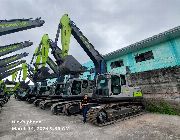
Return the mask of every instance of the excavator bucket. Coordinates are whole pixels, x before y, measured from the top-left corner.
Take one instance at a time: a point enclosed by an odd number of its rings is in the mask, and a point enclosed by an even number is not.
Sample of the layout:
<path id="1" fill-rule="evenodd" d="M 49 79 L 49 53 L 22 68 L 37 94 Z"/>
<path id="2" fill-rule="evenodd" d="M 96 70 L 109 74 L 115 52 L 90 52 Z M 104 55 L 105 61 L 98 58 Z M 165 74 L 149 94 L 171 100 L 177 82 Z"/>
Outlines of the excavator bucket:
<path id="1" fill-rule="evenodd" d="M 35 20 L 31 19 L 21 19 L 5 20 L 0 20 L 0 36 L 12 33 L 21 31 L 37 27 L 44 26 L 42 25 L 46 22 L 45 21 L 40 19 L 41 18 L 36 18 Z"/>
<path id="2" fill-rule="evenodd" d="M 69 22 L 70 24 L 70 18 L 69 20 L 68 14 L 64 14 L 60 20 L 61 28 L 61 37 L 62 51 L 62 58 L 63 58 L 68 55 L 70 41 L 71 33 L 71 28 Z"/>
<path id="3" fill-rule="evenodd" d="M 74 75 L 74 74 L 76 75 L 81 73 L 85 71 L 81 64 L 71 55 L 68 55 L 64 57 L 64 61 L 59 67 L 59 69 L 60 73 L 64 75 L 65 73 L 65 75 L 68 74 L 66 75 L 70 74 Z"/>
<path id="4" fill-rule="evenodd" d="M 27 47 L 31 46 L 33 43 L 29 41 L 24 41 L 26 42 L 17 43 L 4 46 L 1 46 L 0 49 L 0 57 L 5 55 L 16 51 Z"/>

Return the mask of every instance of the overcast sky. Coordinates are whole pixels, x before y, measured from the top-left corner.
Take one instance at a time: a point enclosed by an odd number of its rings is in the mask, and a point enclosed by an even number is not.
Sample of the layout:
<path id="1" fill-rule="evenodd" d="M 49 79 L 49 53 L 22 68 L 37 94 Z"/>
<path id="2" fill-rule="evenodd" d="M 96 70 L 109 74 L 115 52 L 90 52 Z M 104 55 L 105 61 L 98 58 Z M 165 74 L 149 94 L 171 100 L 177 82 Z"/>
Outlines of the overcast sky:
<path id="1" fill-rule="evenodd" d="M 43 34 L 48 33 L 50 38 L 54 40 L 57 29 L 58 24 L 61 17 L 64 13 L 68 13 L 71 20 L 73 20 L 83 33 L 101 54 L 105 54 L 116 50 L 151 36 L 180 25 L 180 0 L 0 0 L 0 19 L 31 18 L 41 17 L 45 22 L 44 26 L 21 32 L 7 35 L 0 37 L 1 46 L 8 44 L 29 40 L 34 43 L 30 48 L 19 51 L 17 53 L 25 51 L 30 53 L 28 57 L 26 57 L 28 63 L 31 58 L 35 48 L 40 42 L 41 38 Z M 73 37 L 72 36 L 70 47 L 70 54 L 74 56 L 79 62 L 83 63 L 89 60 L 88 56 L 86 54 Z M 58 44 L 61 48 L 60 42 Z"/>

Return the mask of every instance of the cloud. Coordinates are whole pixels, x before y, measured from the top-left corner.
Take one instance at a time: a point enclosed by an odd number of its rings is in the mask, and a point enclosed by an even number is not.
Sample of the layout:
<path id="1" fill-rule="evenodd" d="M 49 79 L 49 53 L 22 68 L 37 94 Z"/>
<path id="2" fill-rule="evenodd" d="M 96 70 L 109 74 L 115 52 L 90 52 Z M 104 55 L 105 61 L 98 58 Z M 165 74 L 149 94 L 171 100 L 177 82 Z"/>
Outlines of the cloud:
<path id="1" fill-rule="evenodd" d="M 40 16 L 46 22 L 43 27 L 33 29 L 17 33 L 7 35 L 0 38 L 0 42 L 2 46 L 7 44 L 29 40 L 34 41 L 34 45 L 24 50 L 18 51 L 21 52 L 26 51 L 30 53 L 26 58 L 29 63 L 35 48 L 40 42 L 41 38 L 44 33 L 49 33 L 50 38 L 54 40 L 58 24 L 61 17 L 64 13 L 68 13 L 70 17 L 76 24 L 80 28 L 83 33 L 101 54 L 105 54 L 146 38 L 153 35 L 164 31 L 174 27 L 180 25 L 180 17 L 179 19 L 180 12 L 179 8 L 180 2 L 179 0 L 134 0 L 92 0 L 88 1 L 82 0 L 52 0 L 15 0 L 1 0 L 1 10 L 1 19 L 29 18 L 31 17 L 35 18 Z M 75 57 L 79 62 L 84 63 L 90 59 L 72 36 L 71 42 L 70 51 L 69 53 Z M 59 41 L 58 45 L 61 46 Z"/>

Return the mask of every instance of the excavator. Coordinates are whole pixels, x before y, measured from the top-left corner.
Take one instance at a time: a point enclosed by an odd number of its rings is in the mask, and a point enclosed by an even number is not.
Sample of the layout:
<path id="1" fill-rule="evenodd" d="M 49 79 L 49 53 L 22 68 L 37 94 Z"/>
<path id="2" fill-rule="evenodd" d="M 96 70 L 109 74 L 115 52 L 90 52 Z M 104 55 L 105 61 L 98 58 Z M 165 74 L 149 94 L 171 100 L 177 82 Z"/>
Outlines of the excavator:
<path id="1" fill-rule="evenodd" d="M 89 85 L 90 82 L 86 80 L 82 80 L 77 78 L 79 75 L 81 73 L 85 71 L 84 67 L 71 55 L 68 55 L 66 51 L 64 51 L 64 47 L 68 48 L 68 45 L 65 46 L 63 45 L 63 50 L 60 49 L 57 45 L 57 43 L 59 35 L 59 27 L 58 29 L 54 43 L 53 41 L 49 39 L 48 35 L 46 33 L 42 38 L 42 42 L 46 42 L 44 43 L 45 44 L 41 43 L 43 47 L 44 46 L 46 45 L 46 48 L 51 48 L 52 51 L 51 52 L 56 60 L 58 73 L 58 81 L 56 85 L 55 86 L 55 93 L 56 95 L 51 95 L 45 100 L 43 100 L 39 103 L 40 100 L 41 99 L 37 99 L 34 103 L 35 105 L 39 104 L 39 106 L 41 107 L 40 108 L 44 109 L 48 106 L 51 106 L 53 102 L 54 103 L 61 101 L 68 101 L 77 100 L 79 101 L 83 96 L 85 91 L 87 93 L 91 88 Z M 65 84 L 64 81 L 64 77 L 65 75 L 69 75 L 72 77 L 76 77 L 72 79 L 69 79 Z M 63 92 L 60 94 L 62 95 L 57 95 L 59 92 L 58 90 L 62 90 Z M 67 42 L 63 42 L 64 39 L 62 39 L 62 44 L 67 44 L 69 43 Z"/>
<path id="2" fill-rule="evenodd" d="M 42 66 L 39 71 L 40 71 L 40 73 L 38 73 L 39 78 L 41 76 L 46 78 L 44 75 L 46 74 L 42 74 L 45 69 L 45 63 L 47 63 L 54 72 L 55 73 L 57 78 L 58 78 L 58 84 L 55 85 L 55 88 L 57 89 L 60 85 L 64 84 L 63 79 L 64 81 L 64 75 L 69 74 L 73 75 L 73 76 L 84 71 L 84 69 L 82 66 L 73 56 L 69 55 L 67 55 L 64 59 L 62 55 L 62 51 L 57 45 L 57 40 L 56 38 L 54 43 L 52 40 L 50 40 L 47 34 L 46 34 L 44 35 L 43 36 L 41 42 L 38 49 L 36 49 L 35 54 L 34 52 L 33 58 L 37 55 L 36 63 L 35 64 L 35 68 L 37 69 L 39 65 L 37 64 L 42 64 Z M 58 99 L 63 97 L 60 96 L 58 95 L 50 95 L 46 101 L 44 105 L 44 103 L 41 103 L 41 108 L 44 108 L 48 102 L 48 104 L 51 104 L 60 100 Z M 51 48 L 52 52 L 51 52 L 55 58 L 56 60 L 56 64 L 54 63 L 53 62 L 51 58 L 47 55 L 49 53 L 44 54 L 44 52 L 48 52 L 49 48 Z M 34 104 L 37 106 L 38 105 L 40 101 L 45 100 L 41 98 L 34 100 Z M 43 56 L 45 56 L 46 60 L 43 60 Z M 42 63 L 40 63 L 41 58 L 42 56 Z M 69 100 L 73 100 L 70 97 L 69 95 Z M 49 78 L 48 75 L 47 78 Z M 79 78 L 78 80 L 80 81 Z M 56 91 L 58 90 L 54 90 Z M 59 92 L 55 92 L 57 93 Z M 32 61 L 31 62 L 32 64 Z"/>
<path id="3" fill-rule="evenodd" d="M 20 67 L 15 69 L 11 69 L 14 68 L 22 64 L 23 73 L 24 73 L 23 77 L 26 77 L 25 70 L 26 72 L 26 67 L 25 62 L 26 62 L 25 60 L 17 61 L 16 60 L 18 59 L 13 59 L 11 58 L 16 58 L 20 59 L 18 58 L 23 57 L 27 55 L 27 53 L 23 53 L 26 55 L 14 55 L 17 57 L 11 57 L 5 58 L 3 62 L 1 63 L 2 65 L 0 67 L 0 75 L 1 79 L 3 79 L 11 75 L 12 75 L 12 81 L 9 81 L 7 78 L 6 81 L 3 83 L 6 85 L 15 85 L 23 89 L 23 88 L 27 88 L 27 84 L 29 83 L 21 82 L 15 82 L 14 80 L 17 75 L 17 72 L 22 69 Z M 14 60 L 17 62 L 13 62 L 9 64 L 7 62 L 11 61 Z M 24 81 L 26 80 L 24 79 L 23 79 Z M 6 92 L 5 90 L 4 92 Z"/>
<path id="4" fill-rule="evenodd" d="M 142 101 L 143 97 L 140 87 L 129 87 L 126 79 L 126 75 L 118 74 L 107 73 L 106 64 L 104 59 L 89 41 L 83 34 L 73 21 L 69 18 L 66 13 L 61 19 L 62 22 L 60 23 L 59 28 L 61 28 L 61 34 L 65 36 L 66 38 L 70 38 L 70 35 L 66 32 L 71 31 L 71 33 L 93 62 L 95 66 L 95 78 L 96 84 L 92 96 L 90 96 L 90 109 L 88 115 L 88 121 L 96 125 L 101 126 L 110 124 L 119 120 L 127 117 L 131 117 L 141 112 L 143 109 Z M 64 113 L 68 114 L 72 114 L 79 110 L 77 108 L 79 104 L 78 102 L 69 102 L 65 103 L 60 101 L 59 103 L 53 104 L 51 107 L 52 112 L 55 114 L 60 111 L 64 110 Z M 68 49 L 65 49 L 64 52 L 68 52 Z"/>
<path id="5" fill-rule="evenodd" d="M 27 96 L 26 98 L 26 95 L 30 88 L 28 84 L 29 84 L 30 81 L 26 82 L 25 81 L 27 78 L 28 67 L 26 63 L 24 62 L 22 65 L 22 70 L 20 71 L 18 80 L 20 81 L 16 82 L 15 83 L 14 91 L 16 94 L 15 93 L 16 98 L 18 98 L 20 100 L 26 100 Z M 15 78 L 17 75 L 16 71 L 13 75 L 12 73 L 12 80 L 15 79 Z M 21 74 L 23 75 L 22 78 L 22 82 L 21 79 Z"/>
<path id="6" fill-rule="evenodd" d="M 53 61 L 48 55 L 49 50 L 49 46 L 48 46 L 46 41 L 43 35 L 43 37 L 40 44 L 39 45 L 36 49 L 31 60 L 31 62 L 30 64 L 32 64 L 35 57 L 36 57 L 36 60 L 34 64 L 33 63 L 34 67 L 33 69 L 29 64 L 29 69 L 28 68 L 29 74 L 29 78 L 30 76 L 32 80 L 35 84 L 35 86 L 33 92 L 32 94 L 32 92 L 28 95 L 28 99 L 27 99 L 30 104 L 36 100 L 38 101 L 42 100 L 48 96 L 50 92 L 50 87 L 47 87 L 46 79 L 55 78 L 57 77 L 57 67 L 55 63 Z M 53 71 L 54 73 L 49 74 L 49 68 L 45 67 L 47 63 Z M 41 84 L 41 86 L 38 86 L 37 82 L 40 82 Z M 41 65 L 42 67 L 40 68 L 39 66 Z M 42 64 L 41 62 L 42 60 Z"/>
<path id="7" fill-rule="evenodd" d="M 2 80 L 0 80 L 0 105 L 1 109 L 2 107 L 6 102 L 7 104 L 8 98 L 6 91 L 6 83 Z M 22 69 L 21 67 L 17 67 L 19 68 L 15 68 L 5 72 L 2 74 L 0 74 L 0 79 L 3 79 L 9 76 L 18 71 Z"/>
<path id="8" fill-rule="evenodd" d="M 52 98 L 40 102 L 39 105 L 43 110 L 44 108 L 45 110 L 46 106 L 50 106 L 53 104 L 51 103 L 61 102 L 65 103 L 65 101 L 74 101 L 79 102 L 82 97 L 83 97 L 85 93 L 91 92 L 93 85 L 91 81 L 79 79 L 78 77 L 80 73 L 84 72 L 85 69 L 79 64 L 77 62 L 71 55 L 68 55 L 69 45 L 70 41 L 66 35 L 70 35 L 69 29 L 64 36 L 63 31 L 61 33 L 61 38 L 62 50 L 57 46 L 57 42 L 59 37 L 60 30 L 60 26 L 65 24 L 60 24 L 56 35 L 55 42 L 54 42 L 51 40 L 49 40 L 50 44 L 49 45 L 52 50 L 51 54 L 52 53 L 56 60 L 57 66 L 58 64 L 59 75 L 62 76 L 66 75 L 67 74 L 73 75 L 74 78 L 68 79 L 68 81 L 66 83 L 62 82 L 62 80 L 56 84 L 56 88 L 55 91 L 56 94 L 60 94 L 59 90 L 61 90 L 61 97 L 60 95 L 54 96 L 50 96 L 56 98 L 52 100 Z M 63 18 L 62 18 L 60 22 L 65 22 Z M 45 35 L 47 40 L 49 38 L 48 35 Z"/>
<path id="9" fill-rule="evenodd" d="M 56 38 L 56 40 L 58 40 L 57 38 L 60 31 L 61 30 L 62 58 L 64 58 L 68 55 L 70 38 L 71 34 L 73 35 L 78 42 L 88 55 L 93 61 L 96 66 L 96 70 L 98 74 L 99 73 L 103 72 L 106 67 L 105 63 L 102 62 L 104 61 L 101 55 L 93 48 L 89 48 L 88 40 L 85 37 L 81 32 L 79 28 L 77 28 L 73 22 L 68 18 L 67 14 L 65 14 L 61 19 L 58 28 Z M 65 110 L 66 113 L 71 114 L 79 113 L 80 112 L 79 107 L 79 102 L 85 94 L 89 93 L 90 95 L 91 97 L 92 91 L 92 87 L 94 86 L 92 81 L 79 79 L 77 76 L 76 78 L 70 79 L 69 83 L 72 83 L 67 86 L 66 85 L 64 90 L 65 90 L 66 95 L 70 95 L 78 97 L 77 98 L 77 100 L 71 100 L 66 102 L 62 101 L 54 104 L 53 105 L 51 108 L 51 109 L 54 115 L 55 114 L 62 113 L 63 110 Z M 89 87 L 89 92 L 88 91 L 83 89 L 83 87 Z M 74 79 L 76 84 L 74 84 L 70 81 L 74 81 Z M 63 109 L 65 106 L 68 107 L 69 108 Z M 73 90 L 68 90 L 68 89 L 72 89 Z"/>

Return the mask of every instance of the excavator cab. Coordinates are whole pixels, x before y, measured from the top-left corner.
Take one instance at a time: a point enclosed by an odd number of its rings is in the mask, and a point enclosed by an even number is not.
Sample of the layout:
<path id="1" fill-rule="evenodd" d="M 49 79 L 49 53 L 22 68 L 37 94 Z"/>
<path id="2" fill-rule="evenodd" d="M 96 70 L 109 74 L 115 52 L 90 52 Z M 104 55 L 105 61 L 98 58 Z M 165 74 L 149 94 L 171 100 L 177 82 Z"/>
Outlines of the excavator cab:
<path id="1" fill-rule="evenodd" d="M 97 80 L 96 78 L 96 82 L 97 86 L 95 87 L 97 87 L 96 92 L 95 94 L 101 96 L 108 96 L 109 91 L 108 84 L 109 79 L 105 76 L 107 75 L 98 75 Z"/>
<path id="2" fill-rule="evenodd" d="M 71 91 L 72 95 L 79 95 L 81 92 L 81 87 L 82 81 L 74 80 L 72 84 Z"/>
<path id="3" fill-rule="evenodd" d="M 63 83 L 57 83 L 55 87 L 55 94 L 58 95 L 64 94 L 65 84 L 66 83 L 61 82 Z"/>
<path id="4" fill-rule="evenodd" d="M 80 95 L 82 90 L 82 80 L 74 78 L 75 79 L 70 79 L 66 82 L 65 91 L 64 95 Z"/>
<path id="5" fill-rule="evenodd" d="M 62 95 L 73 95 L 71 96 L 78 95 L 82 95 L 86 93 L 90 93 L 90 90 L 92 90 L 92 86 L 91 81 L 81 79 L 77 78 L 72 78 L 74 79 L 70 79 L 66 82 L 64 92 L 63 92 L 64 94 Z"/>
<path id="6" fill-rule="evenodd" d="M 93 94 L 93 97 L 125 97 L 142 97 L 141 89 L 138 87 L 129 87 L 127 84 L 126 77 L 125 75 L 117 74 L 101 74 L 97 76 L 96 81 L 96 88 Z"/>
<path id="7" fill-rule="evenodd" d="M 120 76 L 116 75 L 111 75 L 111 91 L 113 95 L 117 95 L 121 93 L 121 80 Z"/>

